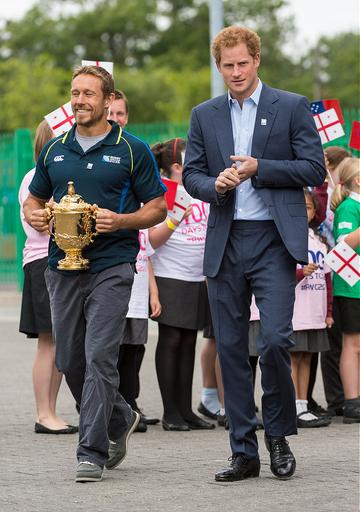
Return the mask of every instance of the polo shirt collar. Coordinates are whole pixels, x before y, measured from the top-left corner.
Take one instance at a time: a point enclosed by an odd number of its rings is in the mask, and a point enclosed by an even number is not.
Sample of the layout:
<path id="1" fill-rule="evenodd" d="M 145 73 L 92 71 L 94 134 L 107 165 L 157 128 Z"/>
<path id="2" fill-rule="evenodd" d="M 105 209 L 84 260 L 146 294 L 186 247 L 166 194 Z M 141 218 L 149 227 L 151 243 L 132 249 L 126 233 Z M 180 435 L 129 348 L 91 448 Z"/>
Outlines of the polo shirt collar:
<path id="1" fill-rule="evenodd" d="M 254 92 L 247 98 L 244 99 L 246 100 L 250 99 L 256 104 L 254 105 L 258 106 L 263 85 L 259 77 L 258 80 L 258 84 Z M 237 102 L 237 100 L 232 97 L 230 91 L 228 91 L 228 103 L 230 108 L 231 108 L 233 104 Z"/>
<path id="2" fill-rule="evenodd" d="M 109 145 L 115 145 L 119 143 L 121 135 L 123 130 L 118 124 L 113 121 L 108 121 L 112 127 L 108 134 L 107 134 L 105 138 L 100 141 L 100 144 Z M 62 143 L 71 146 L 78 143 L 77 142 L 75 137 L 75 133 L 77 124 L 75 123 L 69 131 L 64 135 L 63 134 Z"/>

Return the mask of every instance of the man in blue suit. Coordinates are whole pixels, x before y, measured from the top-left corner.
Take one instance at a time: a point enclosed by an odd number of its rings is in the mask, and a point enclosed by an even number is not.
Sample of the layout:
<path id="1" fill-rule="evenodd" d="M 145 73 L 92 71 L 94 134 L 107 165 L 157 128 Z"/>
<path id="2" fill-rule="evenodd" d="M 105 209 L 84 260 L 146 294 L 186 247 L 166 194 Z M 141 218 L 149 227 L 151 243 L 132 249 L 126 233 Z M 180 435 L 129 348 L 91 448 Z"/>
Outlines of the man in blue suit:
<path id="1" fill-rule="evenodd" d="M 225 391 L 225 409 L 230 424 L 231 466 L 215 474 L 216 481 L 233 481 L 258 476 L 260 471 L 256 431 L 256 419 L 251 370 L 248 352 L 248 335 L 251 295 L 254 294 L 260 313 L 260 335 L 257 341 L 260 358 L 263 391 L 262 406 L 266 446 L 270 453 L 271 469 L 276 477 L 286 479 L 294 474 L 296 463 L 285 436 L 297 434 L 295 398 L 288 350 L 293 344 L 290 338 L 294 299 L 296 262 L 307 263 L 307 218 L 302 187 L 320 185 L 325 179 L 325 171 L 322 147 L 306 98 L 296 94 L 271 88 L 260 81 L 257 74 L 260 61 L 260 39 L 256 32 L 233 25 L 222 30 L 213 40 L 212 53 L 229 92 L 195 107 L 192 112 L 183 176 L 184 185 L 190 195 L 211 203 L 204 260 L 204 272 L 208 279 L 209 297 Z"/>

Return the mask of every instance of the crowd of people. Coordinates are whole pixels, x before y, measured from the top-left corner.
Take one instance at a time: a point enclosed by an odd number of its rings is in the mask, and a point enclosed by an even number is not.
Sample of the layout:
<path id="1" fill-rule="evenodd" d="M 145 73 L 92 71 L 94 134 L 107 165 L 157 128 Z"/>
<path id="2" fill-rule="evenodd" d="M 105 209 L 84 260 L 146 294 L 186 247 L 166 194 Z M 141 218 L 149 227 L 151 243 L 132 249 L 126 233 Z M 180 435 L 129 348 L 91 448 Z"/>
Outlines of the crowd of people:
<path id="1" fill-rule="evenodd" d="M 150 147 L 125 130 L 130 111 L 125 93 L 115 89 L 112 76 L 99 66 L 83 66 L 74 71 L 71 86 L 71 102 L 76 124 L 69 132 L 55 139 L 45 120 L 39 125 L 35 139 L 35 168 L 25 175 L 19 193 L 22 221 L 27 238 L 24 250 L 24 284 L 20 331 L 39 341 L 32 373 L 36 406 L 35 433 L 49 434 L 79 434 L 77 482 L 101 481 L 104 467 L 111 471 L 125 459 L 130 435 L 160 421 L 165 431 L 211 430 L 217 424 L 228 429 L 232 454 L 229 467 L 215 474 L 216 481 L 231 481 L 260 476 L 256 430 L 263 429 L 274 476 L 286 480 L 295 473 L 296 461 L 285 436 L 296 434 L 298 428 L 329 427 L 333 415 L 342 415 L 344 423 L 360 422 L 360 281 L 351 287 L 322 262 L 327 252 L 343 239 L 359 253 L 360 209 L 360 161 L 342 148 L 327 147 L 324 154 L 306 98 L 270 87 L 259 80 L 260 38 L 254 31 L 239 27 L 226 27 L 213 40 L 212 53 L 229 93 L 193 108 L 188 139 L 175 138 Z M 95 220 L 97 237 L 82 253 L 91 262 L 88 270 L 59 270 L 57 265 L 63 254 L 50 235 L 46 201 L 58 202 L 67 192 L 68 180 L 75 182 L 76 191 L 89 203 L 100 205 Z M 158 323 L 158 338 L 154 363 L 163 405 L 162 419 L 149 416 L 137 406 L 141 388 L 140 370 L 148 337 L 148 317 Z M 180 221 L 167 209 L 163 177 L 183 185 L 192 198 Z M 66 424 L 56 413 L 56 400 L 63 373 L 79 412 L 79 427 Z M 200 330 L 204 336 L 201 358 L 203 384 L 198 410 L 202 417 L 194 413 L 192 393 L 196 341 Z M 323 408 L 312 396 L 320 356 L 327 408 Z M 258 361 L 262 372 L 263 395 L 260 415 L 254 401 L 254 386 Z"/>

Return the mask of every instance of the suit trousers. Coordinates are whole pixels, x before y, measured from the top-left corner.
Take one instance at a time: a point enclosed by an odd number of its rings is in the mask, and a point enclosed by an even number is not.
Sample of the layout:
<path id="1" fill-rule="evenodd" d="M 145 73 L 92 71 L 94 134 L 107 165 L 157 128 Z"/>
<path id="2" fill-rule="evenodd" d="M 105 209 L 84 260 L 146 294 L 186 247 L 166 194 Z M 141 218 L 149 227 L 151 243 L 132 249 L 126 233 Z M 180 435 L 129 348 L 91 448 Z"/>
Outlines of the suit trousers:
<path id="1" fill-rule="evenodd" d="M 296 263 L 285 247 L 273 221 L 233 221 L 224 256 L 218 276 L 208 279 L 209 299 L 222 372 L 225 395 L 225 407 L 230 429 L 230 442 L 232 453 L 242 453 L 249 457 L 256 457 L 258 452 L 254 395 L 251 367 L 249 361 L 248 336 L 251 298 L 253 293 L 260 312 L 260 333 L 257 339 L 257 347 L 260 355 L 261 381 L 263 390 L 262 409 L 265 430 L 268 436 L 281 436 L 297 434 L 295 393 L 291 375 L 291 364 L 288 349 L 294 345 L 289 338 L 292 332 L 292 319 L 295 294 L 295 277 Z"/>
<path id="2" fill-rule="evenodd" d="M 132 414 L 131 409 L 119 392 L 119 377 L 117 366 L 121 336 L 127 313 L 134 273 L 131 263 L 124 263 L 106 269 L 97 273 L 82 272 L 70 274 L 53 271 L 47 268 L 45 276 L 50 298 L 51 311 L 56 350 L 55 361 L 57 367 L 64 375 L 75 400 L 80 406 L 79 441 L 77 456 L 79 461 L 90 461 L 103 467 L 108 457 L 109 438 L 115 440 L 121 437 L 131 420 Z"/>

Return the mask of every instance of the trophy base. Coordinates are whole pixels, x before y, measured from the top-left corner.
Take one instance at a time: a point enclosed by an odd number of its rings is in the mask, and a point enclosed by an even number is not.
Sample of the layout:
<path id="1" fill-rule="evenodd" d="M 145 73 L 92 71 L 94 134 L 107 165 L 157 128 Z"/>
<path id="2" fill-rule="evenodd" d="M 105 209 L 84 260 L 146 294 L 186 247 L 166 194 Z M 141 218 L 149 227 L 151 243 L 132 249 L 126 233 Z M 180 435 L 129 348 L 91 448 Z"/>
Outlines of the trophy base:
<path id="1" fill-rule="evenodd" d="M 57 269 L 62 270 L 85 270 L 89 268 L 89 260 L 81 257 L 77 256 L 76 257 L 67 255 L 66 257 L 58 262 Z"/>

